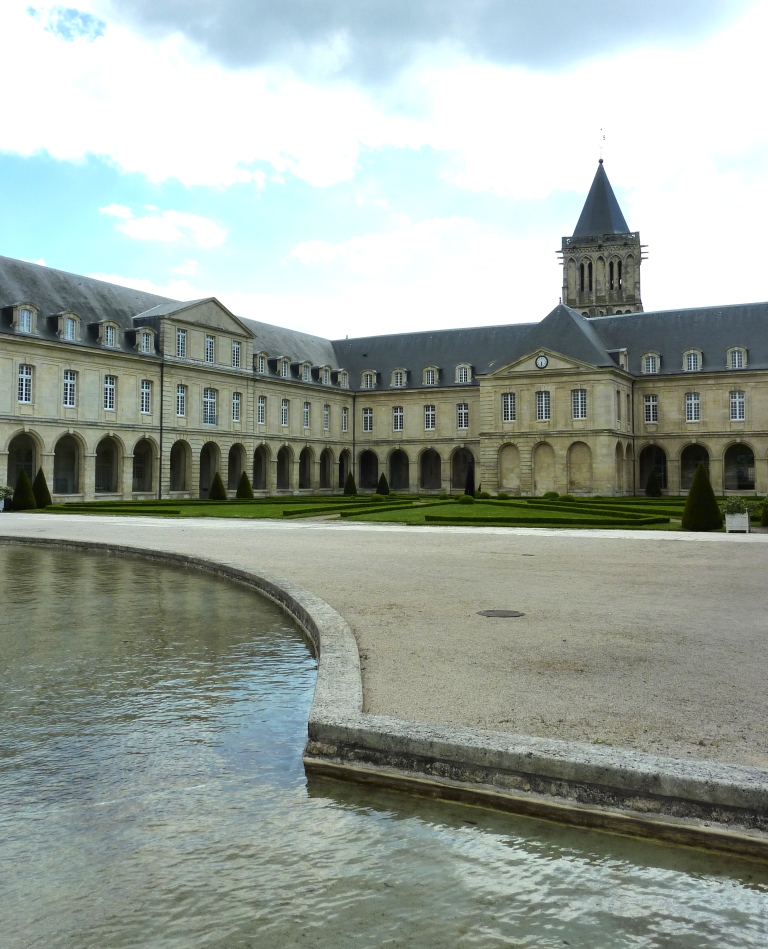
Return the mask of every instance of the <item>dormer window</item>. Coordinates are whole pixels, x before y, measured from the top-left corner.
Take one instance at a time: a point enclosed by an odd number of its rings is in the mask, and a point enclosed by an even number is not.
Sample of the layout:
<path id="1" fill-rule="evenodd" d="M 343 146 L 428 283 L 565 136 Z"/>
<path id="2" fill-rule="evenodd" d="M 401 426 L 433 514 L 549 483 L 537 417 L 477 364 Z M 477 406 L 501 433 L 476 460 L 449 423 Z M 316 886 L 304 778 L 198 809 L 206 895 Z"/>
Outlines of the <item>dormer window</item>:
<path id="1" fill-rule="evenodd" d="M 290 372 L 290 364 L 288 359 L 282 359 L 279 365 L 279 373 L 282 378 L 289 378 Z"/>
<path id="2" fill-rule="evenodd" d="M 398 369 L 393 371 L 392 376 L 392 387 L 400 388 L 406 386 L 406 374 L 405 370 Z"/>
<path id="3" fill-rule="evenodd" d="M 731 369 L 741 369 L 746 367 L 747 363 L 747 354 L 745 349 L 741 347 L 734 347 L 729 349 L 727 355 L 727 366 Z"/>
<path id="4" fill-rule="evenodd" d="M 32 334 L 36 332 L 37 311 L 32 305 L 25 305 L 15 308 L 13 319 L 14 326 L 17 332 L 28 334 Z"/>
<path id="5" fill-rule="evenodd" d="M 644 374 L 655 374 L 659 372 L 660 362 L 660 358 L 658 354 L 654 353 L 647 353 L 642 358 L 642 369 Z"/>
<path id="6" fill-rule="evenodd" d="M 311 382 L 311 365 L 305 362 L 302 366 L 301 375 L 302 381 L 307 382 Z"/>
<path id="7" fill-rule="evenodd" d="M 63 336 L 66 341 L 75 341 L 77 337 L 77 321 L 72 317 L 64 317 L 64 331 Z"/>
<path id="8" fill-rule="evenodd" d="M 265 353 L 259 353 L 256 357 L 256 372 L 262 374 L 266 373 L 267 363 L 267 357 Z"/>
<path id="9" fill-rule="evenodd" d="M 330 384 L 330 370 L 327 366 L 322 369 L 322 384 L 326 386 Z"/>
<path id="10" fill-rule="evenodd" d="M 148 331 L 142 331 L 139 335 L 139 349 L 141 353 L 148 354 L 152 353 L 152 340 L 153 334 Z"/>
<path id="11" fill-rule="evenodd" d="M 362 378 L 362 389 L 373 389 L 375 386 L 375 373 L 371 372 L 364 372 Z"/>
<path id="12" fill-rule="evenodd" d="M 114 326 L 110 324 L 108 324 L 103 327 L 103 345 L 107 347 L 114 348 L 116 339 L 116 330 Z"/>
<path id="13" fill-rule="evenodd" d="M 426 386 L 431 386 L 436 385 L 437 377 L 437 370 L 433 367 L 429 367 L 424 370 L 423 377 L 423 384 Z"/>
<path id="14" fill-rule="evenodd" d="M 348 374 L 345 370 L 339 374 L 339 386 L 342 388 L 349 388 L 349 379 Z"/>
<path id="15" fill-rule="evenodd" d="M 460 365 L 456 367 L 456 382 L 460 384 L 465 384 L 471 382 L 471 367 L 467 365 Z"/>
<path id="16" fill-rule="evenodd" d="M 685 352 L 684 356 L 683 369 L 687 372 L 695 372 L 700 371 L 702 364 L 702 355 L 700 351 L 694 350 Z"/>

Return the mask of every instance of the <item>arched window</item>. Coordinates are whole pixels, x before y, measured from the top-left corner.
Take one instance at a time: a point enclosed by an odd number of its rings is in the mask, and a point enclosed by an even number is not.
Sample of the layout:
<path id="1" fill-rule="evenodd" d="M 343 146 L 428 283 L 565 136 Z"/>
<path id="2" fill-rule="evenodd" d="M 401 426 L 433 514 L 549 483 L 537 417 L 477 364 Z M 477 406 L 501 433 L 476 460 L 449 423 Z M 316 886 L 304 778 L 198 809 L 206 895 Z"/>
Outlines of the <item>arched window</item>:
<path id="1" fill-rule="evenodd" d="M 614 290 L 614 262 L 610 260 L 609 267 L 609 288 L 611 291 Z"/>
<path id="2" fill-rule="evenodd" d="M 591 261 L 588 264 L 588 289 L 591 293 L 593 289 L 593 265 Z"/>
<path id="3" fill-rule="evenodd" d="M 623 285 L 622 262 L 619 260 L 617 264 L 617 279 L 618 289 L 621 289 Z"/>
<path id="4" fill-rule="evenodd" d="M 585 276 L 584 265 L 583 262 L 580 266 L 580 292 L 584 292 L 585 286 Z"/>

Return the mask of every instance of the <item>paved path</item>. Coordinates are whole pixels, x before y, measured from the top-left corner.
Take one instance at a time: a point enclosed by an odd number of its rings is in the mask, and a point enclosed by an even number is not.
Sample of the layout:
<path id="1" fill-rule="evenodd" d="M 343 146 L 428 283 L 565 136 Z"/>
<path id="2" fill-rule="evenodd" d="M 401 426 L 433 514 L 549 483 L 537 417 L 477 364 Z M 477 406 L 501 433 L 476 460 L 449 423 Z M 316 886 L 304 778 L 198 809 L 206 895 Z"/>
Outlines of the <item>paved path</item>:
<path id="1" fill-rule="evenodd" d="M 402 718 L 609 744 L 651 752 L 768 767 L 768 535 L 696 535 L 672 532 L 580 531 L 489 528 L 443 528 L 264 521 L 1 514 L 0 534 L 88 539 L 185 552 L 292 579 L 325 599 L 349 621 L 360 645 L 366 710 Z M 511 608 L 526 613 L 519 619 L 487 619 L 476 614 L 487 608 Z"/>

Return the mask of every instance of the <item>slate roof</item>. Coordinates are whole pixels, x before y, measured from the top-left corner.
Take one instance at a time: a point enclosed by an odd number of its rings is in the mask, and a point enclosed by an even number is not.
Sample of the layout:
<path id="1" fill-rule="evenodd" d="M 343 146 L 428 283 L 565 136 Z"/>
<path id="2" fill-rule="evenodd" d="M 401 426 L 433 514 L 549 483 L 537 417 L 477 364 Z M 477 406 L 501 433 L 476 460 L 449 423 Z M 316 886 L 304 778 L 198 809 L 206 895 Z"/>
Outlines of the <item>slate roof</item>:
<path id="1" fill-rule="evenodd" d="M 641 357 L 649 351 L 661 355 L 661 375 L 681 373 L 684 351 L 695 348 L 703 353 L 703 370 L 726 370 L 726 351 L 737 345 L 747 349 L 747 368 L 768 369 L 768 302 L 584 318 L 579 312 L 560 303 L 541 322 L 406 333 L 334 341 L 242 317 L 242 323 L 254 334 L 254 352 L 264 351 L 271 357 L 287 356 L 293 361 L 349 370 L 351 390 L 358 389 L 365 369 L 380 373 L 379 386 L 389 388 L 393 369 L 406 369 L 408 388 L 422 388 L 422 370 L 432 365 L 441 369 L 440 386 L 454 385 L 456 365 L 471 364 L 475 375 L 487 374 L 543 348 L 597 367 L 617 365 L 617 351 L 625 347 L 629 352 L 629 370 L 638 376 L 641 372 Z M 57 339 L 56 326 L 45 318 L 71 309 L 88 324 L 110 318 L 126 331 L 134 329 L 134 317 L 150 318 L 189 307 L 186 303 L 29 263 L 0 256 L 0 310 L 26 301 L 39 308 L 38 333 L 42 338 Z M 0 323 L 0 334 L 14 333 L 6 313 Z M 95 336 L 85 332 L 80 345 L 99 346 Z M 135 351 L 122 332 L 118 343 L 124 351 Z"/>
<path id="2" fill-rule="evenodd" d="M 595 237 L 606 234 L 628 233 L 630 229 L 625 220 L 605 171 L 602 158 L 600 159 L 598 167 L 585 203 L 572 237 Z"/>
<path id="3" fill-rule="evenodd" d="M 524 340 L 534 324 L 505 325 L 429 331 L 339 340 L 333 342 L 339 364 L 350 372 L 350 388 L 359 389 L 362 374 L 366 369 L 380 372 L 380 387 L 389 387 L 393 369 L 405 369 L 409 373 L 407 381 L 408 388 L 418 388 L 423 386 L 422 369 L 434 366 L 442 370 L 438 381 L 440 385 L 455 385 L 455 366 L 468 363 L 476 374 L 485 374 L 506 365 L 525 354 Z"/>
<path id="4" fill-rule="evenodd" d="M 22 303 L 34 304 L 39 309 L 38 334 L 41 338 L 58 339 L 56 334 L 57 326 L 45 318 L 67 311 L 78 313 L 86 326 L 106 319 L 115 320 L 125 331 L 134 329 L 132 318 L 135 314 L 168 301 L 163 297 L 16 259 L 0 256 L 0 309 Z M 100 347 L 96 336 L 84 330 L 79 341 L 80 345 Z M 119 333 L 118 347 L 125 351 L 134 351 L 132 341 L 126 339 L 124 333 Z M 0 320 L 0 332 L 13 333 L 13 328 L 4 320 Z"/>
<path id="5" fill-rule="evenodd" d="M 726 370 L 726 353 L 729 348 L 742 345 L 747 351 L 747 368 L 768 369 L 768 303 L 758 303 L 657 311 L 600 317 L 596 317 L 586 321 L 604 341 L 608 349 L 628 348 L 629 352 L 629 370 L 635 374 L 641 374 L 640 360 L 645 353 L 654 352 L 661 356 L 660 374 L 681 373 L 683 353 L 691 349 L 698 349 L 703 353 L 702 370 Z"/>

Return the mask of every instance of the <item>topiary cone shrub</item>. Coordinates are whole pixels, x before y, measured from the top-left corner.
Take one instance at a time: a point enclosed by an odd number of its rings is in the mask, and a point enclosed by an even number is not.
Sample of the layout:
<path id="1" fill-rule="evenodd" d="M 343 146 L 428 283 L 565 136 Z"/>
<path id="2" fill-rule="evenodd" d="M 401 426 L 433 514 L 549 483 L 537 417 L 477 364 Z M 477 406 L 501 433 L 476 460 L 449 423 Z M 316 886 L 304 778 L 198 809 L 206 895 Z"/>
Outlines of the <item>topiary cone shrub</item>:
<path id="1" fill-rule="evenodd" d="M 701 461 L 696 469 L 682 517 L 682 528 L 691 531 L 708 531 L 721 529 L 723 523 L 722 516 L 711 485 L 705 464 Z"/>
<path id="2" fill-rule="evenodd" d="M 474 497 L 475 493 L 475 477 L 474 464 L 470 463 L 468 466 L 464 491 L 464 495 Z"/>
<path id="3" fill-rule="evenodd" d="M 357 495 L 357 490 L 355 480 L 352 472 L 349 472 L 345 481 L 343 492 L 346 496 Z"/>
<path id="4" fill-rule="evenodd" d="M 247 472 L 244 470 L 241 475 L 239 480 L 236 494 L 236 498 L 241 499 L 254 499 L 254 493 Z"/>
<path id="5" fill-rule="evenodd" d="M 42 468 L 39 468 L 37 474 L 33 483 L 32 488 L 37 508 L 44 508 L 52 504 L 52 500 Z"/>
<path id="6" fill-rule="evenodd" d="M 645 495 L 648 497 L 661 497 L 662 495 L 660 484 L 655 469 L 652 469 L 648 478 L 645 488 Z"/>
<path id="7" fill-rule="evenodd" d="M 19 511 L 35 509 L 37 506 L 31 483 L 25 470 L 23 468 L 19 474 L 13 496 L 12 503 L 13 510 Z"/>
<path id="8" fill-rule="evenodd" d="M 390 492 L 389 486 L 385 474 L 382 472 L 377 485 L 376 494 L 384 496 L 388 495 Z"/>
<path id="9" fill-rule="evenodd" d="M 763 503 L 761 510 L 760 525 L 762 527 L 768 527 L 768 496 Z"/>
<path id="10" fill-rule="evenodd" d="M 214 476 L 209 492 L 209 499 L 213 501 L 227 501 L 227 494 L 220 475 L 218 471 L 217 471 Z"/>

